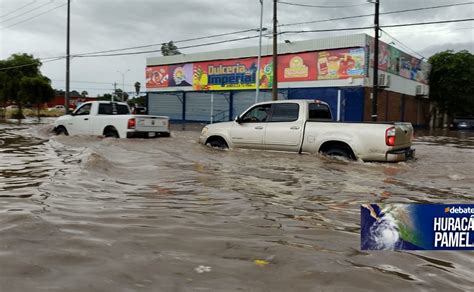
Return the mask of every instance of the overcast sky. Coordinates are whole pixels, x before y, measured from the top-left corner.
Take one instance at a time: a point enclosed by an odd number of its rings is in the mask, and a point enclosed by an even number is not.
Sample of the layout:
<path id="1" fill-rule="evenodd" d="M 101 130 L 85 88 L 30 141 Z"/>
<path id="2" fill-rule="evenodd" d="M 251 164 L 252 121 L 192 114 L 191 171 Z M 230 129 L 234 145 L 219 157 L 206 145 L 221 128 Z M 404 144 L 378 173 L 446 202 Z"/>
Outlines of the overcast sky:
<path id="1" fill-rule="evenodd" d="M 112 0 L 71 0 L 71 54 L 85 53 L 162 43 L 171 40 L 179 40 L 255 28 L 259 26 L 260 0 Z M 0 58 L 4 59 L 15 53 L 27 53 L 39 58 L 64 56 L 66 51 L 66 30 L 67 0 L 0 0 Z M 140 50 L 157 50 L 157 53 L 115 57 L 75 58 L 71 59 L 71 90 L 88 91 L 91 96 L 112 91 L 114 81 L 122 88 L 122 74 L 116 71 L 125 72 L 125 91 L 133 91 L 133 82 L 140 81 L 144 85 L 146 57 L 159 55 L 160 44 Z M 441 50 L 452 49 L 456 51 L 464 49 L 474 52 L 474 23 L 470 21 L 455 23 L 384 29 L 393 37 L 404 44 L 396 43 L 397 47 L 413 55 L 412 49 L 426 58 Z M 293 6 L 280 3 L 278 9 L 278 20 L 281 25 L 340 17 L 374 13 L 374 5 L 361 0 L 280 0 L 286 2 L 326 6 L 352 6 L 333 8 L 316 8 Z M 379 16 L 381 25 L 473 18 L 474 4 L 462 6 L 384 15 Z M 380 11 L 384 12 L 450 4 L 474 2 L 470 0 L 380 0 Z M 280 31 L 311 29 L 323 29 L 367 26 L 373 24 L 373 16 L 346 20 L 279 27 Z M 45 62 L 42 67 L 43 74 L 53 80 L 53 88 L 65 89 L 65 60 L 51 62 Z M 258 38 L 242 41 L 197 48 L 182 49 L 182 53 L 189 53 L 258 45 Z M 286 34 L 280 38 L 295 41 L 365 32 L 373 36 L 373 30 L 361 30 L 352 32 Z M 257 31 L 191 42 L 176 43 L 183 46 L 255 35 Z M 272 0 L 264 0 L 264 27 L 271 27 L 272 11 Z M 383 33 L 382 40 L 388 43 L 394 40 L 388 35 Z M 270 38 L 264 38 L 263 44 L 271 44 Z"/>

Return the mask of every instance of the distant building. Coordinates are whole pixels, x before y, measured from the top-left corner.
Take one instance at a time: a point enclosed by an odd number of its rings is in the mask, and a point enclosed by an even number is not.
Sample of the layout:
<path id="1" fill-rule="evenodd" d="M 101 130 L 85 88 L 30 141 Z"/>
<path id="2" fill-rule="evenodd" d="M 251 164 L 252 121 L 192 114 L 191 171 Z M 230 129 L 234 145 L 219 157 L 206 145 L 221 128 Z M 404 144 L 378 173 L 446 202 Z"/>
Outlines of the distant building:
<path id="1" fill-rule="evenodd" d="M 258 46 L 236 49 L 232 49 L 200 53 L 148 58 L 146 71 L 147 81 L 146 86 L 148 94 L 147 103 L 149 114 L 170 116 L 173 120 L 209 122 L 212 114 L 214 121 L 231 120 L 255 102 L 255 96 Z M 278 75 L 279 99 L 319 99 L 329 103 L 334 114 L 342 121 L 369 121 L 371 114 L 373 48 L 374 38 L 365 34 L 352 35 L 278 44 Z M 378 121 L 408 121 L 419 126 L 428 126 L 429 119 L 428 80 L 429 64 L 385 43 L 380 42 L 379 67 Z M 272 46 L 263 46 L 262 51 L 261 69 L 258 75 L 261 81 L 259 102 L 271 100 L 271 89 L 273 80 L 272 67 Z"/>
<path id="2" fill-rule="evenodd" d="M 69 107 L 71 108 L 75 108 L 80 105 L 80 104 L 85 102 L 90 101 L 96 100 L 96 98 L 90 97 L 85 97 L 78 95 L 71 95 L 69 99 Z M 65 105 L 65 99 L 64 92 L 58 91 L 60 92 L 57 92 L 55 97 L 49 102 L 48 102 L 44 105 L 49 108 L 52 108 L 58 105 Z"/>

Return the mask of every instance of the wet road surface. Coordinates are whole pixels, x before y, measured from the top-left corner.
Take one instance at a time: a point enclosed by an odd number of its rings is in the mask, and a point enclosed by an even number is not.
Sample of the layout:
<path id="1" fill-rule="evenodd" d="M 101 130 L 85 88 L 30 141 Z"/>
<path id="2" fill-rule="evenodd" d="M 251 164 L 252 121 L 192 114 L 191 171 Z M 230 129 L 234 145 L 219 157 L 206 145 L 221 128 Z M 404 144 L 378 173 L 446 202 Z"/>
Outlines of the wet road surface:
<path id="1" fill-rule="evenodd" d="M 245 150 L 220 151 L 197 144 L 199 132 L 193 130 L 175 131 L 172 138 L 145 140 L 121 140 L 92 137 L 54 137 L 49 134 L 50 125 L 26 125 L 0 124 L 0 291 L 362 291 L 373 290 L 466 291 L 474 287 L 474 252 L 363 252 L 359 250 L 360 205 L 367 203 L 474 203 L 474 137 L 472 133 L 416 132 L 417 161 L 394 164 L 348 162 L 328 159 L 322 156 Z"/>

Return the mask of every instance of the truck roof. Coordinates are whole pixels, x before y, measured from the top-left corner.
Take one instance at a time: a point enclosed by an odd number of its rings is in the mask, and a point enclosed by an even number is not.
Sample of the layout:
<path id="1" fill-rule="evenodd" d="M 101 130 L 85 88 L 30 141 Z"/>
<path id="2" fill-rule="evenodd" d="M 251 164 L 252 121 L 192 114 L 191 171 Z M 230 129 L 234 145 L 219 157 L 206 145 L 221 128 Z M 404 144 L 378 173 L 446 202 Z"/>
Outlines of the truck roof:
<path id="1" fill-rule="evenodd" d="M 256 103 L 259 104 L 263 104 L 282 103 L 286 103 L 290 102 L 299 103 L 308 103 L 306 104 L 314 103 L 318 103 L 323 104 L 329 106 L 329 104 L 323 101 L 315 99 L 289 99 L 285 100 L 269 101 L 268 101 Z"/>

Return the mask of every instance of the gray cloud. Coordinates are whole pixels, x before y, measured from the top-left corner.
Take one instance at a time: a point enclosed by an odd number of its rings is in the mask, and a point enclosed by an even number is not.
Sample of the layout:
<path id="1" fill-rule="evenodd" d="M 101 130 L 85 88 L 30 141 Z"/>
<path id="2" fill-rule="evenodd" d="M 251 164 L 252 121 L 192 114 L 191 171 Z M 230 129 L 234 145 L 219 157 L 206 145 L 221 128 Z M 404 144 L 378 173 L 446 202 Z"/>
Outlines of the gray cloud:
<path id="1" fill-rule="evenodd" d="M 216 34 L 259 27 L 259 0 L 226 1 L 222 0 L 162 0 L 158 1 L 92 0 L 73 0 L 71 11 L 71 50 L 73 54 L 135 46 Z M 0 58 L 5 58 L 16 52 L 27 52 L 39 57 L 59 56 L 65 54 L 66 19 L 66 7 L 62 7 L 34 19 L 7 29 L 0 30 Z M 109 83 L 104 85 L 81 83 L 72 83 L 72 88 L 84 88 L 93 93 L 106 92 L 105 88 L 112 88 L 112 82 L 122 83 L 122 77 L 117 71 L 132 70 L 125 75 L 127 84 L 132 84 L 136 81 L 144 82 L 145 56 L 159 55 L 159 52 L 145 55 L 101 58 L 74 58 L 72 62 L 71 79 L 75 81 L 96 81 Z M 411 48 L 427 56 L 444 49 L 458 49 L 465 48 L 473 51 L 473 29 L 462 29 L 473 25 L 471 21 L 467 23 L 386 29 L 386 31 Z M 373 4 L 333 9 L 307 8 L 279 4 L 279 23 L 283 24 L 373 13 Z M 381 15 L 381 24 L 407 23 L 472 17 L 474 5 L 387 15 Z M 371 17 L 285 27 L 281 27 L 279 31 L 292 30 L 370 26 L 373 21 Z M 381 0 L 381 12 L 464 2 L 459 0 L 445 1 L 428 0 L 418 1 L 402 0 L 396 1 Z M 53 63 L 45 63 L 42 69 L 44 73 L 52 79 L 55 87 L 64 88 L 64 61 Z M 186 53 L 256 45 L 257 39 L 206 47 L 182 50 Z M 289 2 L 317 5 L 342 5 L 365 4 L 366 0 L 346 1 L 285 0 Z M 281 39 L 300 40 L 330 36 L 350 34 L 350 32 L 333 32 L 329 33 L 293 34 L 283 35 Z M 66 3 L 66 0 L 54 0 L 51 4 L 27 15 L 0 24 L 1 29 L 51 8 Z M 30 0 L 0 0 L 0 16 L 32 1 Z M 272 15 L 272 1 L 265 0 L 264 26 L 271 27 Z M 222 40 L 240 36 L 256 35 L 256 32 L 213 39 Z M 37 0 L 33 7 L 48 3 L 49 0 Z M 207 42 L 203 41 L 177 44 L 181 46 Z M 387 35 L 383 35 L 382 40 L 390 42 L 391 38 Z M 264 44 L 271 44 L 271 39 L 264 39 Z M 358 32 L 373 34 L 372 30 Z M 149 49 L 160 50 L 158 45 Z M 132 90 L 133 86 L 128 86 L 126 90 Z"/>

